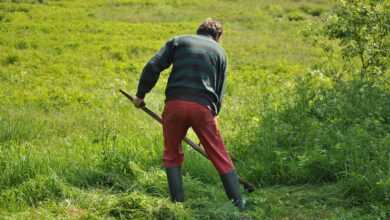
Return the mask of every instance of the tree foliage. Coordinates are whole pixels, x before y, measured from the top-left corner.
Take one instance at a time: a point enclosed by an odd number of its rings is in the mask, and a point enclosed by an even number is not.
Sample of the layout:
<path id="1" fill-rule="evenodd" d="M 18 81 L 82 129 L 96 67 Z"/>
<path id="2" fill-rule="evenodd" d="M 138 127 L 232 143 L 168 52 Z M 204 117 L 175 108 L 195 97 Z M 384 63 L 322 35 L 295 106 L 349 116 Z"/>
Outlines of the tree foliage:
<path id="1" fill-rule="evenodd" d="M 359 59 L 360 67 L 358 73 L 361 80 L 374 80 L 385 75 L 389 65 L 390 45 L 390 40 L 389 36 L 390 30 L 390 1 L 382 0 L 339 0 L 334 14 L 328 17 L 328 21 L 325 27 L 325 34 L 331 39 L 338 39 L 342 48 L 343 59 L 348 62 L 355 58 Z"/>

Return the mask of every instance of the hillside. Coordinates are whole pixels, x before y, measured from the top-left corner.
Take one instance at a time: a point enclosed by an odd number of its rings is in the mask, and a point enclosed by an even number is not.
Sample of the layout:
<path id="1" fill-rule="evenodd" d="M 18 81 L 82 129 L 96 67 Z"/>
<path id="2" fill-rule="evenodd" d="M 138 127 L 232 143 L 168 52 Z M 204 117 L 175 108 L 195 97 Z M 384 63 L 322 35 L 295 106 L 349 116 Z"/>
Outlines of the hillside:
<path id="1" fill-rule="evenodd" d="M 0 0 L 0 171 L 0 219 L 243 219 L 344 219 L 385 219 L 390 217 L 390 167 L 389 86 L 380 87 L 376 92 L 356 104 L 355 99 L 343 99 L 343 93 L 324 93 L 321 99 L 301 98 L 312 95 L 305 86 L 316 89 L 317 84 L 327 84 L 327 78 L 308 77 L 314 68 L 327 60 L 322 49 L 310 41 L 311 27 L 321 27 L 334 4 L 324 0 L 244 0 L 240 1 L 204 0 L 109 0 Z M 207 17 L 220 19 L 224 25 L 222 45 L 228 54 L 229 64 L 228 83 L 225 100 L 219 120 L 222 133 L 229 152 L 238 159 L 236 164 L 239 173 L 257 185 L 257 191 L 244 195 L 248 200 L 248 211 L 240 214 L 226 199 L 218 176 L 212 165 L 187 147 L 185 153 L 184 178 L 187 201 L 183 204 L 169 203 L 165 173 L 161 166 L 162 144 L 162 130 L 159 124 L 137 109 L 117 91 L 123 89 L 134 94 L 140 74 L 145 63 L 170 37 L 194 33 L 199 24 Z M 157 85 L 146 99 L 147 106 L 160 113 L 164 105 L 164 91 L 169 71 L 164 71 Z M 348 103 L 340 106 L 331 97 L 338 97 Z M 337 41 L 326 41 L 338 51 Z M 190 132 L 189 137 L 197 141 L 195 134 Z M 341 66 L 339 59 L 334 66 Z"/>

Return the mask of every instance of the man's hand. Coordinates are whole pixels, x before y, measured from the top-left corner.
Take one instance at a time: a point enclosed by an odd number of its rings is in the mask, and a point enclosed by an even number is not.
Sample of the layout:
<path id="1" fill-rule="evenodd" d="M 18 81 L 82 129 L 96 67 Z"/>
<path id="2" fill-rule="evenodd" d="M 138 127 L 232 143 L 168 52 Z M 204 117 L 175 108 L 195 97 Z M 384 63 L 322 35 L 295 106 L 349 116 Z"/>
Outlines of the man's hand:
<path id="1" fill-rule="evenodd" d="M 135 97 L 133 101 L 134 106 L 137 108 L 141 108 L 145 106 L 145 104 L 144 100 L 136 96 Z"/>

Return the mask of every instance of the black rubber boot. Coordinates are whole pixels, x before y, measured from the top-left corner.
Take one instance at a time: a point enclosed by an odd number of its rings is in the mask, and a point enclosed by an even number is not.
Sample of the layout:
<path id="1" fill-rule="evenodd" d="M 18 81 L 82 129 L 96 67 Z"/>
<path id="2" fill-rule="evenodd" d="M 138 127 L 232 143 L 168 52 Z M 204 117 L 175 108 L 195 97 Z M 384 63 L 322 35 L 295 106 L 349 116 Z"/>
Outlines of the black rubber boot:
<path id="1" fill-rule="evenodd" d="M 172 168 L 166 168 L 166 171 L 169 189 L 170 194 L 172 202 L 184 202 L 184 192 L 182 182 L 181 167 L 176 167 Z"/>
<path id="2" fill-rule="evenodd" d="M 239 180 L 235 170 L 233 170 L 229 172 L 220 176 L 227 196 L 240 211 L 244 211 L 245 209 L 245 202 L 242 198 L 241 196 L 240 189 Z"/>

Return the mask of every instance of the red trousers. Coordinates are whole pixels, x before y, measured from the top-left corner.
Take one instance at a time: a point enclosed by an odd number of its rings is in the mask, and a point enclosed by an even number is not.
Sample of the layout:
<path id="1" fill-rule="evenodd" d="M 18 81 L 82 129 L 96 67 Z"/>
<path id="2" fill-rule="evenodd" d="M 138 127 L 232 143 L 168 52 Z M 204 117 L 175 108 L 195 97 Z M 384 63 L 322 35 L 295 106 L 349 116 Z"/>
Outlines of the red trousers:
<path id="1" fill-rule="evenodd" d="M 228 155 L 224 145 L 223 140 L 218 129 L 216 119 L 212 113 L 207 107 L 194 102 L 178 100 L 171 100 L 166 103 L 163 114 L 164 153 L 163 157 L 164 167 L 176 167 L 182 164 L 184 157 L 181 143 L 190 127 L 194 130 L 205 150 L 209 158 L 220 174 L 224 174 L 234 169 L 234 166 Z"/>

